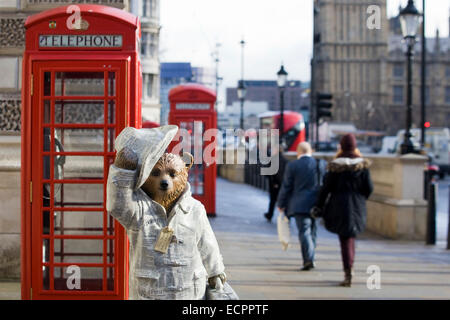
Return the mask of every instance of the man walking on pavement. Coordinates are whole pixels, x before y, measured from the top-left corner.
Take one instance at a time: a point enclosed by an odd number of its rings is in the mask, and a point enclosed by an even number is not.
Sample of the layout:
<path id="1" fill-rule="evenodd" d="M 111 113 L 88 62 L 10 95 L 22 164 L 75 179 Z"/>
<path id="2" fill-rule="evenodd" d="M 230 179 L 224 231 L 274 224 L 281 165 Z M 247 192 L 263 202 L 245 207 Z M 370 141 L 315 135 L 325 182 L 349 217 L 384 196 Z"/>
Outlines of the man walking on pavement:
<path id="1" fill-rule="evenodd" d="M 278 206 L 280 211 L 284 211 L 287 217 L 295 217 L 296 222 L 298 229 L 302 255 L 303 259 L 303 266 L 302 271 L 307 271 L 315 268 L 314 261 L 317 228 L 315 219 L 311 217 L 309 212 L 316 202 L 320 185 L 325 172 L 325 161 L 317 160 L 312 157 L 312 148 L 308 142 L 301 142 L 297 148 L 297 159 L 287 164 L 280 192 L 278 196 Z"/>

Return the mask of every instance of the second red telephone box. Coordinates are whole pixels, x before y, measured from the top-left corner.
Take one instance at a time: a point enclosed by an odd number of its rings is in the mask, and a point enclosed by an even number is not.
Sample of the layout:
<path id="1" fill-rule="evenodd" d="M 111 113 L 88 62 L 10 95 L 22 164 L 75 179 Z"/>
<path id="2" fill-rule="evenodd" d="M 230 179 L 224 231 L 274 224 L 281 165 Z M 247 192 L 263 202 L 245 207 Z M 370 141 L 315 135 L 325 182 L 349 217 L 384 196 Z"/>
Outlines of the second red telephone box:
<path id="1" fill-rule="evenodd" d="M 170 103 L 169 123 L 176 125 L 181 129 L 188 133 L 189 137 L 190 151 L 194 156 L 194 164 L 190 170 L 189 175 L 189 180 L 193 197 L 202 202 L 205 207 L 207 214 L 214 216 L 216 213 L 215 200 L 216 192 L 216 163 L 210 159 L 204 159 L 209 156 L 215 157 L 216 139 L 211 137 L 211 129 L 217 129 L 217 114 L 215 109 L 216 95 L 214 91 L 204 86 L 197 84 L 187 84 L 178 86 L 170 90 L 168 98 Z M 177 142 L 173 142 L 169 148 L 172 149 Z M 179 140 L 179 134 L 174 140 Z"/>

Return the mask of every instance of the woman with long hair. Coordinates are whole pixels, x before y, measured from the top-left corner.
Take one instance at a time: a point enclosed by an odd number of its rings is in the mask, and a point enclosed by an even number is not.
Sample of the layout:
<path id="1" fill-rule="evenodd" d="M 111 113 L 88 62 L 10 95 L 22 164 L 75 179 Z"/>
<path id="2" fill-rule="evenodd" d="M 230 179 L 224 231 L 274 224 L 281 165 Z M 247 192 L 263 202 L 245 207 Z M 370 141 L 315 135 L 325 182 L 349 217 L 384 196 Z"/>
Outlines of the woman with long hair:
<path id="1" fill-rule="evenodd" d="M 331 232 L 336 233 L 339 237 L 343 265 L 345 276 L 344 281 L 340 283 L 341 286 L 350 287 L 352 282 L 352 272 L 355 254 L 355 239 L 358 234 L 364 230 L 366 222 L 366 201 L 374 189 L 369 172 L 370 160 L 364 159 L 357 148 L 356 137 L 352 134 L 347 134 L 340 139 L 340 148 L 334 160 L 328 164 L 326 173 L 323 185 L 320 191 L 316 207 L 312 209 L 312 214 L 316 216 L 322 216 L 324 220 L 326 229 Z"/>

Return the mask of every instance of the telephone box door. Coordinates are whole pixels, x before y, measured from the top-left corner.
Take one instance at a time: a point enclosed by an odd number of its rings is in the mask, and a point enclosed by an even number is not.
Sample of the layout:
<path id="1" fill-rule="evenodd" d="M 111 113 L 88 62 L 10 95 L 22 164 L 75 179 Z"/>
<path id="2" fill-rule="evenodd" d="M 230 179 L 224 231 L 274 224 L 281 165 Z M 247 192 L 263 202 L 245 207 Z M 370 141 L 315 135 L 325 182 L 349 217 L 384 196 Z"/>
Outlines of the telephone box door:
<path id="1" fill-rule="evenodd" d="M 207 129 L 213 127 L 212 118 L 209 116 L 196 116 L 195 119 L 191 116 L 187 116 L 177 115 L 172 118 L 171 124 L 177 125 L 180 129 L 184 129 L 189 133 L 190 139 L 189 143 L 191 152 L 194 157 L 194 164 L 189 171 L 188 180 L 190 184 L 193 197 L 203 203 L 208 214 L 215 215 L 215 193 L 210 191 L 215 189 L 215 176 L 216 164 L 208 164 L 208 159 L 204 159 L 205 149 L 211 142 L 204 141 L 204 134 Z"/>
<path id="2" fill-rule="evenodd" d="M 97 299 L 123 299 L 126 295 L 126 254 L 125 230 L 106 212 L 106 184 L 109 166 L 114 160 L 114 139 L 127 124 L 127 102 L 126 91 L 127 61 L 57 61 L 33 62 L 32 106 L 32 218 L 32 256 L 32 299 L 85 299 L 89 297 Z"/>

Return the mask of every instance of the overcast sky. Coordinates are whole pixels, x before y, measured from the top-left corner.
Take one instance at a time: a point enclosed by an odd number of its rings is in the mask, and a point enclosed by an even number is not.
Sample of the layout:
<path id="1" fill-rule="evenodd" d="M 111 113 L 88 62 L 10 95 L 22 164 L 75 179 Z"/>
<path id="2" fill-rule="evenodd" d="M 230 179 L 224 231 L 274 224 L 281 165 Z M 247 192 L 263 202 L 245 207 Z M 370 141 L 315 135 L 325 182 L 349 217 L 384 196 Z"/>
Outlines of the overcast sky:
<path id="1" fill-rule="evenodd" d="M 220 58 L 219 73 L 224 79 L 220 89 L 219 98 L 223 104 L 225 88 L 235 86 L 241 74 L 241 47 L 239 43 L 243 37 L 246 42 L 244 53 L 244 79 L 274 79 L 282 61 L 289 75 L 289 79 L 309 81 L 310 73 L 309 63 L 312 52 L 312 0 L 160 0 L 161 5 L 160 20 L 161 28 L 160 43 L 160 62 L 191 62 L 193 66 L 214 67 L 212 53 L 216 48 L 216 43 L 220 43 L 219 54 Z M 448 37 L 448 23 L 450 0 L 427 0 L 427 36 L 434 36 L 437 27 L 442 37 Z M 406 6 L 407 0 L 388 0 L 388 17 L 397 14 L 399 4 Z M 421 10 L 423 1 L 416 1 L 416 6 Z"/>

